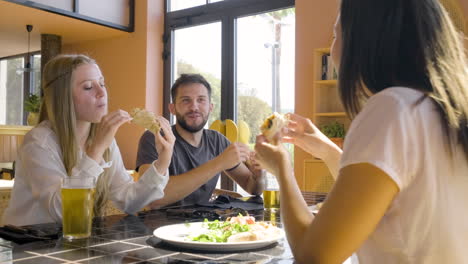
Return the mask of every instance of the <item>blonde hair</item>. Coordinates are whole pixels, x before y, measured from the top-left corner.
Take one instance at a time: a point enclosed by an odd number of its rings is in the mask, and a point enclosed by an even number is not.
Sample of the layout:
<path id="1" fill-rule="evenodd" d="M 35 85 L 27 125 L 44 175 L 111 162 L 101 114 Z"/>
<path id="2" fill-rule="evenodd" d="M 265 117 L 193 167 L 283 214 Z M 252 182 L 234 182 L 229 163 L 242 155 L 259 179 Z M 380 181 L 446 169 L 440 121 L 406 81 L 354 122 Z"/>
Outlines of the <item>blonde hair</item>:
<path id="1" fill-rule="evenodd" d="M 82 64 L 97 64 L 94 60 L 84 55 L 58 55 L 48 62 L 45 66 L 42 75 L 42 89 L 44 94 L 40 112 L 39 123 L 47 119 L 51 123 L 52 129 L 56 134 L 58 139 L 64 165 L 67 175 L 71 175 L 73 168 L 77 165 L 78 153 L 79 148 L 76 135 L 76 116 L 71 83 L 73 71 Z M 109 187 L 108 180 L 109 174 L 106 168 L 99 178 L 96 187 L 94 209 L 95 216 L 101 216 L 103 213 L 104 206 L 108 199 Z M 86 148 L 93 142 L 96 129 L 96 124 L 91 124 L 89 135 L 86 142 Z M 108 161 L 110 157 L 110 152 L 108 148 L 104 154 L 104 160 Z"/>

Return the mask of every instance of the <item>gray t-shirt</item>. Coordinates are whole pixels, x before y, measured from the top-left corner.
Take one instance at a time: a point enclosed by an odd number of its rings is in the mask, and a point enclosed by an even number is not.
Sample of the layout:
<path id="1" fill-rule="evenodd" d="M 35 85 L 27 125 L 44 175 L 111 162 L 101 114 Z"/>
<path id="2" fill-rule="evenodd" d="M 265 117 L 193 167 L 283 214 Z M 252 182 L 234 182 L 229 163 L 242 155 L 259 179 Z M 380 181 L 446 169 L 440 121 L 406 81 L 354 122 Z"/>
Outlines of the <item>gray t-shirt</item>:
<path id="1" fill-rule="evenodd" d="M 199 147 L 194 147 L 183 139 L 178 133 L 174 125 L 172 130 L 176 138 L 174 149 L 169 169 L 169 174 L 173 177 L 191 170 L 203 164 L 221 154 L 230 144 L 227 138 L 215 130 L 204 129 L 202 139 Z M 146 130 L 140 139 L 136 163 L 137 171 L 142 164 L 150 164 L 159 157 L 155 147 L 155 138 L 153 133 Z M 185 205 L 208 202 L 216 186 L 220 173 L 218 173 L 206 183 L 182 200 L 171 205 Z"/>

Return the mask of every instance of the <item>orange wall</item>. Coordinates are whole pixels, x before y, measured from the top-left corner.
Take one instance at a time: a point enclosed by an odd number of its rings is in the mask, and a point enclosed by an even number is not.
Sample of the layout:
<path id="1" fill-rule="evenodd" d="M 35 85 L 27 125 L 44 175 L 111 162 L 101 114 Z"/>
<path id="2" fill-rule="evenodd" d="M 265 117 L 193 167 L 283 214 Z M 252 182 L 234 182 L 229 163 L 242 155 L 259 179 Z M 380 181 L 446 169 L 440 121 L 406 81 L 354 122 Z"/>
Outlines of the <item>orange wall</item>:
<path id="1" fill-rule="evenodd" d="M 314 79 L 314 49 L 319 48 L 330 47 L 333 27 L 339 7 L 339 1 L 305 0 L 295 0 L 296 10 L 296 73 L 295 77 L 296 83 L 296 113 L 313 119 L 314 110 L 312 106 L 314 100 L 312 91 Z M 304 182 L 304 160 L 312 157 L 297 147 L 295 150 L 295 175 L 300 187 Z M 468 17 L 468 0 L 459 0 L 465 16 Z M 465 26 L 468 30 L 468 18 Z M 468 48 L 468 37 L 465 41 Z M 313 175 L 307 175 L 308 178 Z"/>
<path id="2" fill-rule="evenodd" d="M 468 32 L 468 0 L 459 0 L 461 8 L 465 17 L 465 31 Z M 468 39 L 465 35 L 465 47 L 468 47 Z"/>
<path id="3" fill-rule="evenodd" d="M 123 109 L 127 111 L 135 107 L 144 107 L 160 115 L 162 114 L 163 74 L 163 62 L 160 55 L 163 49 L 161 38 L 164 26 L 164 0 L 136 0 L 135 5 L 135 31 L 123 37 L 72 44 L 63 47 L 63 53 L 84 53 L 96 59 L 105 77 L 109 95 L 109 110 Z M 129 169 L 134 169 L 139 138 L 145 130 L 132 124 L 124 124 L 119 130 L 116 137 L 125 165 Z"/>
<path id="4" fill-rule="evenodd" d="M 314 79 L 313 69 L 314 55 L 314 49 L 329 47 L 332 39 L 333 26 L 338 12 L 338 1 L 308 0 L 295 0 L 296 10 L 296 72 L 295 77 L 296 83 L 295 112 L 312 119 L 314 112 L 312 105 L 314 99 L 312 90 Z M 312 157 L 298 148 L 295 148 L 295 172 L 296 178 L 300 186 L 304 181 L 304 159 L 308 159 Z"/>

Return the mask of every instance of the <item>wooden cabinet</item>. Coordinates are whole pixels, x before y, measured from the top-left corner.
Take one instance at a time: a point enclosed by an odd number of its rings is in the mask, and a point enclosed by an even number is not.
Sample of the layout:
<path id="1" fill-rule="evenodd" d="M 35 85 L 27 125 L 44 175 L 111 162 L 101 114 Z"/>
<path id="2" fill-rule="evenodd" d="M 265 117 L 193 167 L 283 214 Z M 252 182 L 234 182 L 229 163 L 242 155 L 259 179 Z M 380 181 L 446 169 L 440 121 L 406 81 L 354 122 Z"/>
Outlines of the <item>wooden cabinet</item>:
<path id="1" fill-rule="evenodd" d="M 328 168 L 324 162 L 320 160 L 316 159 L 308 159 L 304 161 L 304 181 L 302 184 L 303 188 L 302 189 L 303 191 L 314 192 L 326 193 L 330 191 L 333 184 L 334 184 L 334 180 Z"/>

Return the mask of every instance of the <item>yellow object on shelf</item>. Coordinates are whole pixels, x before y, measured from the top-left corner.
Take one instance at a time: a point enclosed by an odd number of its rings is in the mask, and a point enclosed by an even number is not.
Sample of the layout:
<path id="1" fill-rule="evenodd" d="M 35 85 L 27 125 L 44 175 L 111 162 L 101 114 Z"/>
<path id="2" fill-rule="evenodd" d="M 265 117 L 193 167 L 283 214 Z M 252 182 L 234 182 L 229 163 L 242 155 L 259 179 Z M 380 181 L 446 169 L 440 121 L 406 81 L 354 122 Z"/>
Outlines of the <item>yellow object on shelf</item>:
<path id="1" fill-rule="evenodd" d="M 238 121 L 238 124 L 236 125 L 233 120 L 227 119 L 224 122 L 220 120 L 216 120 L 210 125 L 209 129 L 217 131 L 224 135 L 232 143 L 236 142 L 240 142 L 245 144 L 249 143 L 250 136 L 251 134 L 249 126 L 246 122 L 242 120 Z"/>
<path id="2" fill-rule="evenodd" d="M 236 124 L 232 120 L 228 119 L 225 120 L 226 133 L 225 135 L 231 143 L 237 142 L 238 138 L 238 129 Z"/>
<path id="3" fill-rule="evenodd" d="M 226 129 L 225 124 L 220 120 L 216 120 L 210 125 L 209 129 L 217 131 L 222 134 L 225 135 Z"/>
<path id="4" fill-rule="evenodd" d="M 245 121 L 241 120 L 239 120 L 238 123 L 238 141 L 242 143 L 247 144 L 249 143 L 250 136 L 251 134 L 250 129 L 248 125 Z"/>
<path id="5" fill-rule="evenodd" d="M 330 48 L 319 48 L 314 50 L 318 53 L 326 54 L 329 54 L 331 50 Z"/>

